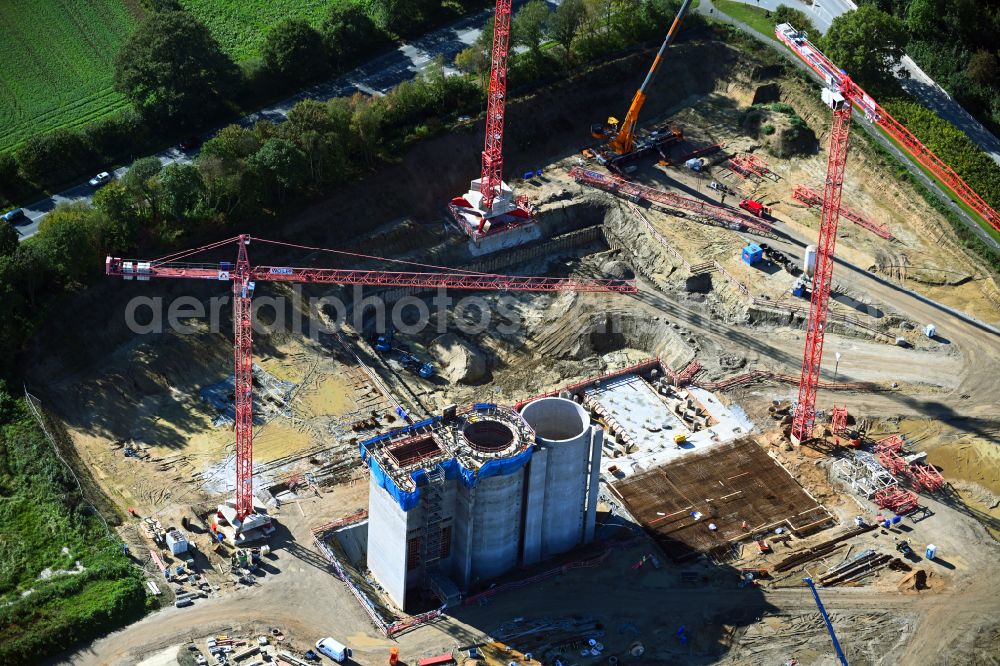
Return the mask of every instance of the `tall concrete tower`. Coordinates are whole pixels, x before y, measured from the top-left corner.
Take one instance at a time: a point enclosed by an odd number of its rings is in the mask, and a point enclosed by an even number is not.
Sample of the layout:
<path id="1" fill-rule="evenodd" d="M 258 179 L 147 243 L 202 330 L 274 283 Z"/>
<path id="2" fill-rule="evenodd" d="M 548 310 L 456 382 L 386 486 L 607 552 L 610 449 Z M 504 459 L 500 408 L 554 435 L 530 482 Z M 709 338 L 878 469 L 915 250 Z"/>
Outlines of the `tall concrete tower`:
<path id="1" fill-rule="evenodd" d="M 586 411 L 569 399 L 545 398 L 526 405 L 523 416 L 510 408 L 480 403 L 464 410 L 448 409 L 443 415 L 361 442 L 360 454 L 370 469 L 367 567 L 389 598 L 403 609 L 409 593 L 416 587 L 427 588 L 448 603 L 458 602 L 462 592 L 478 587 L 520 565 L 529 566 L 593 539 L 603 430 L 591 425 Z"/>

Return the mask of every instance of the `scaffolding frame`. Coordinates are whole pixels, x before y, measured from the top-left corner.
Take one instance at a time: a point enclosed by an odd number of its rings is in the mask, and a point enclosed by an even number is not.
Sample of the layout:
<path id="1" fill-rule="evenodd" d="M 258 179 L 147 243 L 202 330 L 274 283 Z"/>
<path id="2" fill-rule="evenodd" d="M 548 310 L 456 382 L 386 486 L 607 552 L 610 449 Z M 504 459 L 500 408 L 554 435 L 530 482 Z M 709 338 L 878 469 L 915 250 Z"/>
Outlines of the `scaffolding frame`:
<path id="1" fill-rule="evenodd" d="M 878 492 L 898 485 L 897 479 L 883 468 L 876 457 L 870 453 L 863 451 L 854 451 L 852 457 L 841 458 L 834 462 L 833 471 L 840 478 L 848 482 L 855 492 L 868 498 L 872 498 Z"/>

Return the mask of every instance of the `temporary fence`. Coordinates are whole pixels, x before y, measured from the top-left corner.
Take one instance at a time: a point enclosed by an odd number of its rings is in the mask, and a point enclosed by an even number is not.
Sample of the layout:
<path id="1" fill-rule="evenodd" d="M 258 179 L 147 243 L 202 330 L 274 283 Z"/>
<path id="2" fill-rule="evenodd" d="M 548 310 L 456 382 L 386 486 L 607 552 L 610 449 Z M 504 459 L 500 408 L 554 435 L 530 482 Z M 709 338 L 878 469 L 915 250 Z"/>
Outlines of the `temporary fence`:
<path id="1" fill-rule="evenodd" d="M 379 612 L 376 605 L 365 592 L 356 585 L 347 571 L 323 539 L 331 531 L 324 526 L 313 530 L 314 541 L 326 559 L 333 567 L 337 575 L 347 586 L 376 627 L 386 636 L 390 637 L 404 630 L 433 620 L 441 616 L 445 610 L 445 606 L 421 614 L 400 619 L 393 622 L 386 622 Z M 338 522 L 342 526 L 351 524 L 350 517 Z"/>

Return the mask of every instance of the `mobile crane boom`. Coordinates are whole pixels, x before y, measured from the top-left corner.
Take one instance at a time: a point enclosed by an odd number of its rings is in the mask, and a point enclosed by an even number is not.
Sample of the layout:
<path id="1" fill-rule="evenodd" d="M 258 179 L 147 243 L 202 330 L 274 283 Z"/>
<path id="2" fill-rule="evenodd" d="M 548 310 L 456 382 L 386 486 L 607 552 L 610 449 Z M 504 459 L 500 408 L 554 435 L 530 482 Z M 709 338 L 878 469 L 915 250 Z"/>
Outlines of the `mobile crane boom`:
<path id="1" fill-rule="evenodd" d="M 809 577 L 806 577 L 802 580 L 809 586 L 811 590 L 818 608 L 826 625 L 827 630 L 831 637 L 833 645 L 839 661 L 844 666 L 848 666 L 848 662 L 834 631 L 832 623 L 820 598 L 813 580 Z"/>
<path id="2" fill-rule="evenodd" d="M 642 84 L 635 94 L 624 119 L 613 136 L 608 145 L 615 154 L 622 155 L 632 152 L 634 145 L 634 135 L 638 116 L 647 98 L 648 90 L 663 59 L 668 48 L 672 43 L 681 24 L 687 14 L 691 4 L 691 0 L 683 0 L 682 4 Z M 611 118 L 608 124 L 613 124 Z"/>

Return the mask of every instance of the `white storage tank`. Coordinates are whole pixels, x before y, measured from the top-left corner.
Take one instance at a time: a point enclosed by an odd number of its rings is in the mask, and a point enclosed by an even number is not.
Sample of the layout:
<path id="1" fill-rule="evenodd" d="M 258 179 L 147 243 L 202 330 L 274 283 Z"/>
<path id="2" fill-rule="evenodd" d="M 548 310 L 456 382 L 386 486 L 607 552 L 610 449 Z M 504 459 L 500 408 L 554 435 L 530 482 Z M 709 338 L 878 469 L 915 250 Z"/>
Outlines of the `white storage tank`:
<path id="1" fill-rule="evenodd" d="M 816 265 L 817 249 L 815 245 L 808 245 L 805 250 L 802 269 L 804 274 L 811 277 L 814 273 Z"/>
<path id="2" fill-rule="evenodd" d="M 591 452 L 591 430 L 589 416 L 582 406 L 571 400 L 551 396 L 531 402 L 522 409 L 522 416 L 536 433 L 536 443 L 547 451 L 544 498 L 542 512 L 541 555 L 543 559 L 569 550 L 581 543 L 584 531 L 589 460 Z"/>

